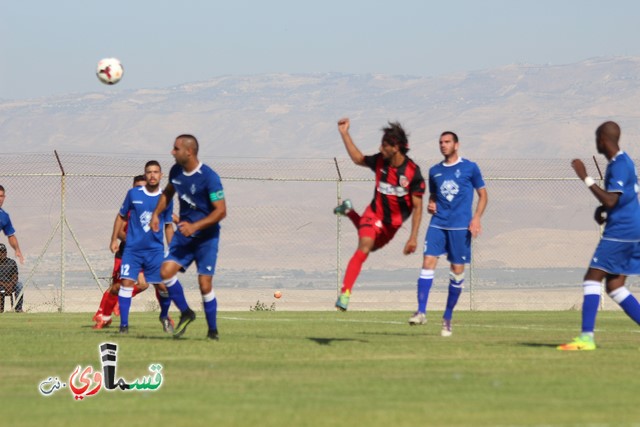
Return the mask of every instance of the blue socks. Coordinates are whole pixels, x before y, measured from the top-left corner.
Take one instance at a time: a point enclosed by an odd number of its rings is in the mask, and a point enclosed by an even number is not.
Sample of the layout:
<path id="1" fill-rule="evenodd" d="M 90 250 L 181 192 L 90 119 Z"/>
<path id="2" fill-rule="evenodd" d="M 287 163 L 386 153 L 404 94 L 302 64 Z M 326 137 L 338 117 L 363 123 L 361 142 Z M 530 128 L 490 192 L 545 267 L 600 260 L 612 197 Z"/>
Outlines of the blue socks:
<path id="1" fill-rule="evenodd" d="M 601 283 L 597 281 L 585 281 L 583 284 L 583 290 L 584 294 L 582 312 L 582 333 L 586 333 L 593 334 L 594 330 L 597 313 L 600 303 Z"/>
<path id="2" fill-rule="evenodd" d="M 448 295 L 445 312 L 444 311 L 443 319 L 450 321 L 451 320 L 454 308 L 455 307 L 462 292 L 463 285 L 464 279 L 464 273 L 457 275 L 450 273 L 450 279 L 448 291 Z"/>
<path id="3" fill-rule="evenodd" d="M 426 308 L 431 287 L 433 282 L 434 274 L 434 270 L 422 269 L 417 283 L 417 287 L 418 313 L 426 313 Z"/>
<path id="4" fill-rule="evenodd" d="M 169 297 L 175 304 L 180 311 L 183 312 L 189 309 L 189 307 L 185 297 L 183 287 L 175 275 L 173 278 L 169 279 L 164 282 L 167 288 Z"/>
<path id="5" fill-rule="evenodd" d="M 630 292 L 627 288 L 623 286 L 609 293 L 609 296 L 616 302 L 617 302 L 627 315 L 638 324 L 640 325 L 640 304 L 634 296 Z"/>
<path id="6" fill-rule="evenodd" d="M 130 310 L 133 291 L 133 288 L 128 288 L 120 285 L 118 296 L 118 300 L 120 307 L 120 327 L 128 327 L 128 319 Z"/>
<path id="7" fill-rule="evenodd" d="M 202 295 L 204 310 L 209 330 L 217 330 L 217 301 L 214 290 L 212 288 L 211 292 L 205 295 Z"/>
<path id="8" fill-rule="evenodd" d="M 163 291 L 156 289 L 156 293 L 157 297 L 160 307 L 160 318 L 164 318 L 168 317 L 169 309 L 170 309 L 171 301 L 168 291 Z"/>
<path id="9" fill-rule="evenodd" d="M 442 319 L 451 320 L 454 309 L 462 292 L 464 280 L 464 272 L 457 275 L 450 271 L 450 279 L 448 291 L 448 295 L 445 312 Z M 430 291 L 434 278 L 434 270 L 422 269 L 417 284 L 418 313 L 426 313 L 426 308 Z"/>

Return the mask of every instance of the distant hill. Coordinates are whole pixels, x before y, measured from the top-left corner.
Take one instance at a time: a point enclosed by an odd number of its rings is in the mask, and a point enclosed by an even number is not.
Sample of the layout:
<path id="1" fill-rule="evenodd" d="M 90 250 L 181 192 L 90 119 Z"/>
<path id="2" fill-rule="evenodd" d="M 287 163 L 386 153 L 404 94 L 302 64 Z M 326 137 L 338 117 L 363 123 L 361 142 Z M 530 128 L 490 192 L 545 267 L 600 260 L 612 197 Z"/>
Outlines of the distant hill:
<path id="1" fill-rule="evenodd" d="M 166 88 L 87 93 L 28 100 L 0 100 L 0 136 L 6 152 L 40 152 L 47 151 L 156 154 L 169 152 L 174 137 L 181 133 L 193 133 L 202 141 L 202 156 L 327 158 L 346 155 L 336 131 L 336 119 L 346 115 L 352 119 L 352 135 L 363 151 L 376 150 L 380 135 L 379 129 L 389 120 L 399 120 L 409 130 L 413 157 L 438 158 L 437 139 L 442 130 L 455 130 L 461 137 L 463 155 L 473 158 L 567 158 L 594 154 L 593 132 L 599 123 L 608 119 L 617 120 L 622 125 L 624 148 L 634 156 L 640 152 L 634 145 L 640 138 L 640 115 L 638 111 L 640 64 L 638 56 L 594 59 L 560 66 L 518 64 L 495 69 L 435 77 L 335 74 L 224 76 L 213 80 Z"/>

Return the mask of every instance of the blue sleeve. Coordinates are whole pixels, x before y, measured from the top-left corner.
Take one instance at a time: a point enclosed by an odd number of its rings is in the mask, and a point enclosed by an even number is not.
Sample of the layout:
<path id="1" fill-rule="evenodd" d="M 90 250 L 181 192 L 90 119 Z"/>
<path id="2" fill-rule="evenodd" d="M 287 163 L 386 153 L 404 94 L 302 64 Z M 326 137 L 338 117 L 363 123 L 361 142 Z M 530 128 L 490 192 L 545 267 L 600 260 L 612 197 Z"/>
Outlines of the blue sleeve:
<path id="1" fill-rule="evenodd" d="M 609 179 L 607 183 L 607 192 L 613 192 L 624 193 L 624 186 L 626 182 L 630 180 L 631 171 L 621 162 L 617 161 L 611 164 L 610 173 Z"/>
<path id="2" fill-rule="evenodd" d="M 433 168 L 429 170 L 429 180 L 428 178 L 429 192 L 431 194 L 436 194 L 437 192 L 436 184 L 435 180 L 433 176 Z"/>
<path id="3" fill-rule="evenodd" d="M 173 221 L 172 215 L 173 213 L 173 200 L 170 200 L 168 205 L 163 212 L 162 215 L 161 222 L 162 220 L 163 224 L 172 223 Z"/>
<path id="4" fill-rule="evenodd" d="M 123 203 L 119 211 L 119 215 L 123 217 L 123 218 L 127 218 L 130 209 L 131 203 L 131 190 L 129 190 L 126 195 Z"/>
<path id="5" fill-rule="evenodd" d="M 482 176 L 481 172 L 477 164 L 473 162 L 472 181 L 473 186 L 476 190 L 485 187 L 485 183 Z"/>
<path id="6" fill-rule="evenodd" d="M 15 230 L 14 229 L 11 221 L 9 215 L 5 213 L 5 218 L 6 220 L 4 224 L 2 229 L 4 233 L 7 237 L 9 237 L 15 234 Z"/>
<path id="7" fill-rule="evenodd" d="M 209 178 L 208 183 L 208 190 L 209 198 L 210 202 L 214 202 L 219 200 L 223 200 L 225 198 L 222 183 L 218 174 L 212 173 Z"/>

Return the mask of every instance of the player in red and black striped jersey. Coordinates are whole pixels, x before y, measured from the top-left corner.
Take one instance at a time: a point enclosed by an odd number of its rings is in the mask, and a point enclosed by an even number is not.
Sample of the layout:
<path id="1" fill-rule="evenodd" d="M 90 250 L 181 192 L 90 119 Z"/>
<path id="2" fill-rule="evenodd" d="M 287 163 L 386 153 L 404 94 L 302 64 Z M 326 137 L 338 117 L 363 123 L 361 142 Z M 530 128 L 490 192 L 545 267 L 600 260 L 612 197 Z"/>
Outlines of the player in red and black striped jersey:
<path id="1" fill-rule="evenodd" d="M 346 200 L 333 211 L 337 214 L 347 215 L 358 229 L 359 240 L 358 247 L 347 266 L 340 295 L 336 303 L 336 308 L 346 312 L 353 286 L 369 253 L 386 245 L 393 237 L 404 221 L 412 216 L 410 236 L 402 252 L 406 255 L 415 252 L 417 245 L 417 238 L 422 215 L 422 197 L 425 191 L 425 183 L 418 165 L 407 156 L 408 149 L 408 141 L 405 131 L 399 123 L 391 123 L 382 129 L 383 133 L 379 153 L 366 157 L 355 145 L 349 133 L 350 122 L 347 117 L 338 121 L 338 128 L 348 154 L 355 164 L 369 168 L 376 173 L 376 184 L 373 200 L 361 216 L 354 210 L 350 201 Z"/>

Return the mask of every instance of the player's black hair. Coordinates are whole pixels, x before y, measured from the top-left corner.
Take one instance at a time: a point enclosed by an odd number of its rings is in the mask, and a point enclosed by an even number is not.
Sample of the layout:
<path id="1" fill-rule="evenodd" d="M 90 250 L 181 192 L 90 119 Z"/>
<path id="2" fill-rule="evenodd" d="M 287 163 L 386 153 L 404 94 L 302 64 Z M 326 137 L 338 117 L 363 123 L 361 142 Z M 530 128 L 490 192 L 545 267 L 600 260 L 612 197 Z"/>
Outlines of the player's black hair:
<path id="1" fill-rule="evenodd" d="M 451 131 L 443 131 L 440 136 L 450 135 L 452 136 L 455 143 L 458 143 L 459 141 L 457 134 Z"/>
<path id="2" fill-rule="evenodd" d="M 402 127 L 399 122 L 388 122 L 389 126 L 382 128 L 383 135 L 382 140 L 388 144 L 394 146 L 398 146 L 399 150 L 402 154 L 406 154 L 409 150 L 408 143 L 408 137 L 405 131 Z"/>
<path id="3" fill-rule="evenodd" d="M 144 175 L 136 175 L 133 179 L 133 183 L 134 187 L 138 182 L 146 181 L 146 179 Z"/>
<path id="4" fill-rule="evenodd" d="M 1 185 L 0 186 L 0 191 L 5 192 L 5 188 Z"/>
<path id="5" fill-rule="evenodd" d="M 146 172 L 147 167 L 152 166 L 157 166 L 161 169 L 162 169 L 160 163 L 158 161 L 154 160 L 151 160 L 146 163 L 144 168 Z"/>
<path id="6" fill-rule="evenodd" d="M 190 134 L 181 134 L 183 135 L 179 135 L 176 139 L 183 139 L 187 141 L 187 143 L 189 143 L 193 145 L 194 153 L 196 155 L 198 154 L 199 148 L 199 144 L 195 136 L 194 136 Z"/>

